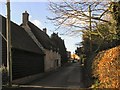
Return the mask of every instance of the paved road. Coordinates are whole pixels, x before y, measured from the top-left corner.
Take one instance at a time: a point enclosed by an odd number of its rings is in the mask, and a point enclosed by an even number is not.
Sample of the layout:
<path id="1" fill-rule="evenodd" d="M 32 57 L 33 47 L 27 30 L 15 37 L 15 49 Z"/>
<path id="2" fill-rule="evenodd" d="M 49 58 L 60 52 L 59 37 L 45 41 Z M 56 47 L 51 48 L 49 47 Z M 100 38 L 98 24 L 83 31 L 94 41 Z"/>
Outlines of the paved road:
<path id="1" fill-rule="evenodd" d="M 50 73 L 41 78 L 37 80 L 36 80 L 28 85 L 21 85 L 18 87 L 11 87 L 13 88 L 6 87 L 1 90 L 83 90 L 80 88 L 84 88 L 82 75 L 81 75 L 80 71 L 81 73 L 81 68 L 79 63 L 73 63 L 68 65 L 67 65 L 57 70 L 52 73 Z"/>
<path id="2" fill-rule="evenodd" d="M 44 87 L 58 87 L 73 88 L 82 88 L 84 87 L 81 76 L 80 69 L 80 64 L 78 63 L 73 63 L 69 65 L 67 65 L 64 67 L 60 69 L 59 69 L 53 73 L 52 73 L 41 79 L 39 79 L 34 82 L 30 83 L 30 85 L 34 85 Z"/>

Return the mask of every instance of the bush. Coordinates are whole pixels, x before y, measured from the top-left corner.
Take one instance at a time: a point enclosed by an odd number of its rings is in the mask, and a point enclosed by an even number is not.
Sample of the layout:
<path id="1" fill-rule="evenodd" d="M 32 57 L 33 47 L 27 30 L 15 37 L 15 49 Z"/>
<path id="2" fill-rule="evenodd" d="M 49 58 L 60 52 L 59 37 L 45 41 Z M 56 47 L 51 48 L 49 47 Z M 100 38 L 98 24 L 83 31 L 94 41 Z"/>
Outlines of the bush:
<path id="1" fill-rule="evenodd" d="M 8 73 L 7 69 L 3 64 L 2 69 L 2 84 L 5 85 L 7 84 L 8 80 Z"/>
<path id="2" fill-rule="evenodd" d="M 118 47 L 116 47 L 106 51 L 104 53 L 102 52 L 99 53 L 96 57 L 93 63 L 93 77 L 98 78 L 99 84 L 98 88 L 120 88 L 120 46 Z"/>

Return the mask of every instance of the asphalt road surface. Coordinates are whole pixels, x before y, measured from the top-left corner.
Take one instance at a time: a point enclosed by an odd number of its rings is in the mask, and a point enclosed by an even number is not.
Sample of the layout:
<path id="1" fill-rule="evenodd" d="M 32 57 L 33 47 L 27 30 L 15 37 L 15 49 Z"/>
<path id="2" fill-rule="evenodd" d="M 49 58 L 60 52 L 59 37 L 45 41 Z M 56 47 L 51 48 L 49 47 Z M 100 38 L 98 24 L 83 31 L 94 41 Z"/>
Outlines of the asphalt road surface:
<path id="1" fill-rule="evenodd" d="M 29 84 L 32 85 L 40 86 L 45 87 L 58 87 L 73 88 L 83 88 L 84 86 L 82 80 L 82 76 L 80 72 L 80 63 L 73 63 L 69 65 L 65 65 L 67 66 L 60 68 L 62 69 L 59 69 L 56 71 L 50 74 L 45 77 L 39 79 Z"/>
<path id="2" fill-rule="evenodd" d="M 65 66 L 60 68 L 55 71 L 48 74 L 43 77 L 36 80 L 26 85 L 21 85 L 17 88 L 15 87 L 9 88 L 5 88 L 1 90 L 82 90 L 80 89 L 84 88 L 83 80 L 82 76 L 81 71 L 80 63 L 70 63 L 72 64 L 65 65 Z"/>

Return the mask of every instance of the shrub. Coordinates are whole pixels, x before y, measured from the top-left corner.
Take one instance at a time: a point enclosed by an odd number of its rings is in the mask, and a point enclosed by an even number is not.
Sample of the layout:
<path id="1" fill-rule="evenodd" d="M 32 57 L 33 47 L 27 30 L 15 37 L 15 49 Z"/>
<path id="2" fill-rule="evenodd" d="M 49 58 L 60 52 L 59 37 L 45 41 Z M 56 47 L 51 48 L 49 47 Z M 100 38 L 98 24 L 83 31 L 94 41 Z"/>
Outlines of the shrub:
<path id="1" fill-rule="evenodd" d="M 118 47 L 116 47 L 109 50 L 105 51 L 105 53 L 99 53 L 95 59 L 93 63 L 93 68 L 94 66 L 93 71 L 93 75 L 96 79 L 97 77 L 99 82 L 100 83 L 98 87 L 99 88 L 120 88 L 120 46 Z"/>

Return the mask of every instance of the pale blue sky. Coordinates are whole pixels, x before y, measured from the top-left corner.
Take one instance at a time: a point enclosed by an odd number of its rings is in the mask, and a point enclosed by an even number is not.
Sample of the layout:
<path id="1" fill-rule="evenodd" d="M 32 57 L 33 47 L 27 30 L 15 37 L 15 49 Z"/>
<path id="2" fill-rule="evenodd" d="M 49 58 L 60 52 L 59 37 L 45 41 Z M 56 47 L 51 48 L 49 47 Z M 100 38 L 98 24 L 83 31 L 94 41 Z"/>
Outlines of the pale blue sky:
<path id="1" fill-rule="evenodd" d="M 19 25 L 22 23 L 22 14 L 24 11 L 28 11 L 29 15 L 29 17 L 30 21 L 37 25 L 40 29 L 44 28 L 45 27 L 48 29 L 47 32 L 49 36 L 52 34 L 55 29 L 55 27 L 52 22 L 47 19 L 47 16 L 50 16 L 48 17 L 52 16 L 52 14 L 48 9 L 48 2 L 12 2 L 11 5 L 11 20 Z M 80 37 L 76 36 L 78 37 L 73 36 L 75 37 L 66 36 L 58 35 L 63 39 L 64 39 L 67 50 L 72 52 L 72 53 L 74 52 L 76 48 L 75 43 L 79 42 L 81 41 L 81 37 L 79 36 Z M 1 3 L 0 4 L 0 14 L 1 14 L 6 17 L 6 4 L 7 3 L 3 2 Z M 60 32 L 64 30 L 59 31 L 61 30 L 57 31 L 59 34 L 63 32 Z"/>

